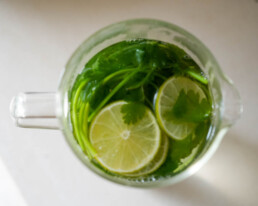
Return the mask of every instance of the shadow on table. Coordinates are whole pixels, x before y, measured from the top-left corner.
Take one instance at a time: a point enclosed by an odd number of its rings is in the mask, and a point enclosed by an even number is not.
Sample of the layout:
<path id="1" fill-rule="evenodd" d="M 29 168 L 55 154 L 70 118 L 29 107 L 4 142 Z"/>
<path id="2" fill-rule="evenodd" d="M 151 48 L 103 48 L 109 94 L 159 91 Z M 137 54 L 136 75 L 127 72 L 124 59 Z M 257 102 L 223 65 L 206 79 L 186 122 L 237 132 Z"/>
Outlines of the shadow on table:
<path id="1" fill-rule="evenodd" d="M 166 202 L 168 201 L 182 203 L 185 205 L 230 205 L 234 206 L 244 204 L 251 205 L 256 204 L 251 201 L 255 201 L 258 190 L 257 186 L 255 186 L 255 181 L 257 184 L 258 174 L 258 160 L 257 162 L 258 153 L 257 146 L 247 142 L 236 135 L 229 132 L 224 138 L 218 150 L 209 163 L 204 167 L 207 172 L 212 172 L 212 176 L 218 174 L 221 178 L 225 172 L 225 178 L 218 183 L 221 187 L 221 182 L 224 180 L 226 185 L 234 184 L 229 187 L 233 189 L 236 184 L 236 189 L 237 193 L 233 196 L 241 195 L 241 200 L 246 202 L 239 202 L 239 200 L 231 198 L 218 189 L 215 184 L 207 182 L 204 177 L 201 176 L 201 172 L 178 184 L 162 188 L 157 189 L 153 191 L 154 195 L 162 196 Z M 227 191 L 231 195 L 233 191 Z M 231 174 L 232 171 L 237 171 Z M 253 189 L 257 187 L 257 190 Z"/>
<path id="2" fill-rule="evenodd" d="M 181 205 L 181 204 L 186 206 L 205 205 L 236 205 L 233 200 L 232 200 L 227 197 L 213 186 L 200 177 L 196 176 L 194 176 L 189 179 L 188 179 L 181 183 L 176 184 L 176 185 L 158 189 L 154 191 L 155 195 L 163 196 L 161 197 L 166 199 L 164 201 L 168 202 L 170 201 Z"/>

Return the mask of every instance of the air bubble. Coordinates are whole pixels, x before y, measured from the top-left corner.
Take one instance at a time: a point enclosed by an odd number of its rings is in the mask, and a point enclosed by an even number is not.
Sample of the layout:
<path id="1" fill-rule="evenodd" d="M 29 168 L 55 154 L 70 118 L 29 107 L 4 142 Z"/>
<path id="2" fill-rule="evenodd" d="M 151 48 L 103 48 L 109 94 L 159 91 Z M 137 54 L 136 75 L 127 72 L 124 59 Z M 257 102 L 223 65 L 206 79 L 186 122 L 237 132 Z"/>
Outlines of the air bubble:
<path id="1" fill-rule="evenodd" d="M 153 181 L 156 181 L 156 178 L 154 176 L 150 179 Z"/>
<path id="2" fill-rule="evenodd" d="M 184 58 L 186 60 L 191 60 L 192 58 L 188 55 L 184 55 L 183 59 Z"/>

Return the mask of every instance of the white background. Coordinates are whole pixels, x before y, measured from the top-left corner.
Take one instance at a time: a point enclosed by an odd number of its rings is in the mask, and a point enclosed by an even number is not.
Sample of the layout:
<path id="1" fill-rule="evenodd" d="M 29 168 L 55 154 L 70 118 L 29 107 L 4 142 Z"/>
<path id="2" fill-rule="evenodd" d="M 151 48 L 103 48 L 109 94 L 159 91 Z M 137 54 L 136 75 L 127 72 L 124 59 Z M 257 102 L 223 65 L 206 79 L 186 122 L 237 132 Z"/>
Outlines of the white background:
<path id="1" fill-rule="evenodd" d="M 165 205 L 233 205 L 258 205 L 258 108 L 258 2 L 254 0 L 218 0 L 214 1 L 204 0 L 166 0 L 129 0 L 105 0 L 101 1 L 93 0 L 76 1 L 32 0 L 28 1 L 16 0 L 0 0 L 0 160 L 0 206 L 7 206 L 45 206 L 98 205 L 113 206 L 146 205 L 150 206 Z M 204 42 L 211 50 L 219 62 L 226 74 L 232 78 L 240 92 L 244 106 L 244 112 L 241 119 L 228 133 L 214 156 L 198 173 L 181 183 L 170 187 L 155 189 L 138 189 L 125 187 L 111 183 L 97 176 L 84 167 L 72 152 L 59 131 L 21 129 L 14 126 L 9 114 L 9 104 L 12 97 L 21 91 L 55 91 L 58 85 L 59 76 L 67 60 L 71 54 L 82 41 L 95 31 L 111 23 L 135 17 L 146 17 L 162 19 L 176 24 L 188 30 Z"/>

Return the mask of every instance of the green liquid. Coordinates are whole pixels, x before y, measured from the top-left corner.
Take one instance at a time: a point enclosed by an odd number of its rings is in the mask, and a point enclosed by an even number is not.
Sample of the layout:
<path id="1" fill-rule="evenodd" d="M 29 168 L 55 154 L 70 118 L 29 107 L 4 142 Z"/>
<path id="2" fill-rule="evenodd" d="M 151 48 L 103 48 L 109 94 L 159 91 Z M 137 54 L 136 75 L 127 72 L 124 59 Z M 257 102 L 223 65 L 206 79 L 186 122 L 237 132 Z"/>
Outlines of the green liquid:
<path id="1" fill-rule="evenodd" d="M 121 176 L 118 174 L 114 174 L 101 167 L 94 158 L 95 152 L 91 145 L 88 135 L 88 128 L 96 114 L 105 106 L 115 101 L 122 100 L 129 102 L 143 103 L 155 113 L 154 105 L 156 96 L 159 88 L 165 81 L 173 76 L 183 76 L 189 78 L 197 83 L 205 93 L 210 106 L 211 100 L 208 88 L 208 81 L 203 72 L 190 56 L 177 46 L 168 43 L 152 40 L 138 39 L 130 41 L 123 41 L 110 46 L 101 51 L 89 60 L 81 73 L 77 77 L 70 94 L 70 101 L 71 105 L 70 110 L 74 136 L 84 152 L 88 157 L 92 159 L 92 163 L 106 172 L 111 175 Z M 169 150 L 165 162 L 154 172 L 143 177 L 125 178 L 132 179 L 142 179 L 155 180 L 173 175 L 183 170 L 193 162 L 203 149 L 207 141 L 209 130 L 211 126 L 211 106 L 208 111 L 209 115 L 196 116 L 192 118 L 196 125 L 194 132 L 189 135 L 184 139 L 179 141 L 169 138 Z M 188 121 L 189 117 L 185 118 L 184 115 L 178 114 L 184 118 L 179 121 Z M 130 119 L 127 121 L 134 121 L 134 119 Z"/>

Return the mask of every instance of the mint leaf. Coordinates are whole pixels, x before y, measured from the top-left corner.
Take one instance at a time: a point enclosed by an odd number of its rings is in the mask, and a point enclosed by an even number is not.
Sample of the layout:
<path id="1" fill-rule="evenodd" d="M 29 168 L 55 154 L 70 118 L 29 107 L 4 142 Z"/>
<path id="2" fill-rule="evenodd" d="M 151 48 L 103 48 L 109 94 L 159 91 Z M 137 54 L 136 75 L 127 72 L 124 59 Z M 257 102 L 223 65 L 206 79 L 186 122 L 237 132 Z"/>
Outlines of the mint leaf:
<path id="1" fill-rule="evenodd" d="M 124 123 L 128 124 L 134 124 L 141 119 L 142 119 L 145 114 L 146 110 L 146 106 L 141 103 L 135 102 L 131 102 L 122 106 L 121 111 L 123 113 L 123 117 Z"/>
<path id="2" fill-rule="evenodd" d="M 209 102 L 208 102 L 206 98 L 204 98 L 200 101 L 199 93 L 196 93 L 192 90 L 188 91 L 187 93 L 182 89 L 174 106 L 167 114 L 166 117 L 168 121 L 175 120 L 179 122 L 192 122 L 197 123 L 201 122 L 210 116 L 211 110 L 211 106 Z"/>

